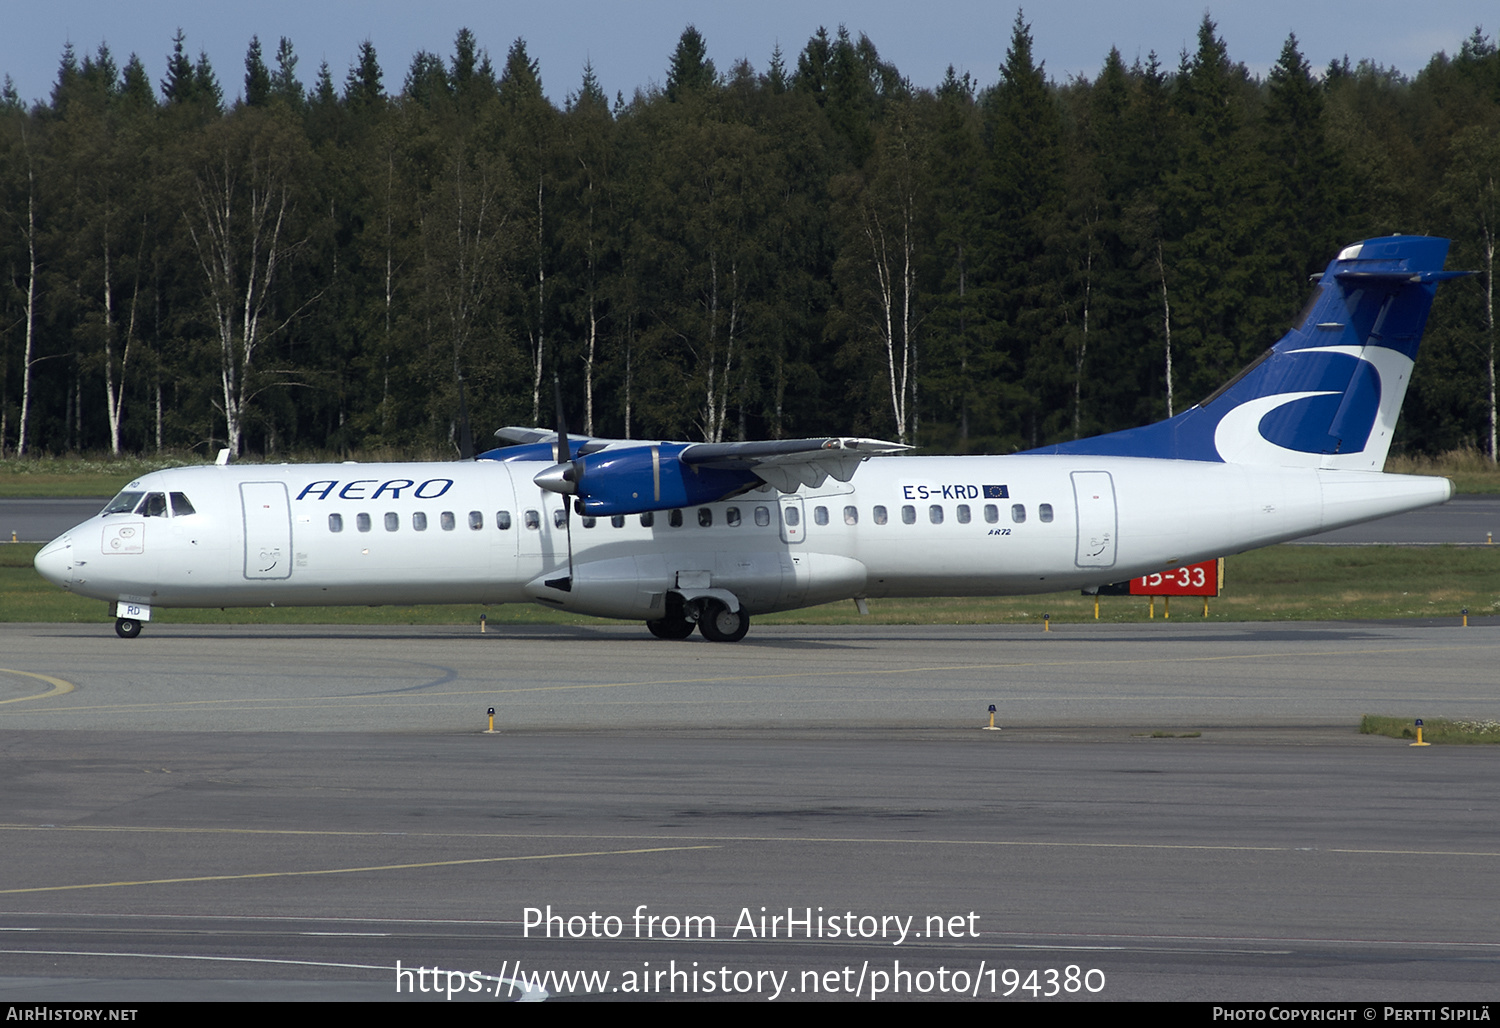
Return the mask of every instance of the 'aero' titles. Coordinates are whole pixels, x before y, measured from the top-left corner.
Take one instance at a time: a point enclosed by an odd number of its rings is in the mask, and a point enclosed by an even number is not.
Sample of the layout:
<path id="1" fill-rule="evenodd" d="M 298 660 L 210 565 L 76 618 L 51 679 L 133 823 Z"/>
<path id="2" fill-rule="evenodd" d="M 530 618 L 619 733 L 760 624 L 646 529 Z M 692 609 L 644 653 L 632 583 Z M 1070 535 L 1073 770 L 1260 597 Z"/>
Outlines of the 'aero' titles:
<path id="1" fill-rule="evenodd" d="M 309 498 L 325 500 L 333 496 L 347 500 L 374 500 L 382 498 L 401 499 L 403 491 L 410 491 L 410 497 L 429 500 L 441 497 L 453 486 L 454 480 L 445 478 L 432 478 L 418 484 L 409 479 L 394 479 L 381 482 L 375 479 L 349 481 L 340 488 L 338 480 L 322 480 L 313 482 L 304 487 L 296 496 L 297 501 Z M 373 492 L 369 492 L 370 486 L 376 486 Z"/>

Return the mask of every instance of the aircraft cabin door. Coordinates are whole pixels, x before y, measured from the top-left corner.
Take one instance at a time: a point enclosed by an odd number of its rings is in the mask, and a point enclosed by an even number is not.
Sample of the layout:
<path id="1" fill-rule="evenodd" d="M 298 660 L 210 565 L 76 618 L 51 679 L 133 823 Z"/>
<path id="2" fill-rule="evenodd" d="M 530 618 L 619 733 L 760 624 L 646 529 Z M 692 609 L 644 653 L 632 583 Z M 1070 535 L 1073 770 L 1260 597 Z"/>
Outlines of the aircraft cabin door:
<path id="1" fill-rule="evenodd" d="M 288 579 L 292 574 L 290 509 L 286 486 L 279 482 L 247 482 L 240 485 L 242 501 L 244 536 L 244 578 L 254 580 Z"/>
<path id="2" fill-rule="evenodd" d="M 1075 563 L 1080 568 L 1112 568 L 1116 562 L 1117 520 L 1116 499 L 1111 476 L 1108 472 L 1072 472 L 1077 520 L 1077 545 Z"/>

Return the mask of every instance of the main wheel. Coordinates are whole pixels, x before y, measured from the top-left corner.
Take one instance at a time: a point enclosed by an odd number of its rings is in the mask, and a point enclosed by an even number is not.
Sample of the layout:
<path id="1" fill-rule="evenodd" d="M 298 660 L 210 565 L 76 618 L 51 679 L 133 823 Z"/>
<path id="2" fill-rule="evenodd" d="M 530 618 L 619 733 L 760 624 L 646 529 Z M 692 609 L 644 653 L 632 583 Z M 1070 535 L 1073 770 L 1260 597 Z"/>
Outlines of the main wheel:
<path id="1" fill-rule="evenodd" d="M 705 639 L 717 642 L 738 642 L 748 633 L 749 617 L 745 610 L 731 611 L 724 604 L 714 602 L 699 620 L 699 628 Z"/>
<path id="2" fill-rule="evenodd" d="M 687 638 L 693 631 L 695 625 L 681 618 L 675 619 L 659 619 L 647 621 L 646 626 L 653 636 L 660 639 L 673 640 L 681 640 Z"/>
<path id="3" fill-rule="evenodd" d="M 128 639 L 135 638 L 140 634 L 142 627 L 141 622 L 133 619 L 122 618 L 118 618 L 115 625 L 115 629 L 119 637 Z"/>

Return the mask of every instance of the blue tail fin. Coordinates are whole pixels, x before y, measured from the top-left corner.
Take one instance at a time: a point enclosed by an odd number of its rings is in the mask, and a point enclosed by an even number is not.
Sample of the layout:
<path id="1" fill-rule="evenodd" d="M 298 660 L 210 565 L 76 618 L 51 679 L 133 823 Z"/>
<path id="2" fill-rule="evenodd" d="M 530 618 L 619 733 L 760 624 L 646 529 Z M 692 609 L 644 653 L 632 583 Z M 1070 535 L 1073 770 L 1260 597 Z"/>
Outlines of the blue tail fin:
<path id="1" fill-rule="evenodd" d="M 1300 322 L 1270 350 L 1200 404 L 1171 419 L 1148 426 L 1031 451 L 1037 453 L 1141 457 L 1265 465 L 1382 470 L 1438 281 L 1466 273 L 1442 271 L 1449 240 L 1411 235 L 1370 239 L 1344 248 L 1325 270 Z"/>

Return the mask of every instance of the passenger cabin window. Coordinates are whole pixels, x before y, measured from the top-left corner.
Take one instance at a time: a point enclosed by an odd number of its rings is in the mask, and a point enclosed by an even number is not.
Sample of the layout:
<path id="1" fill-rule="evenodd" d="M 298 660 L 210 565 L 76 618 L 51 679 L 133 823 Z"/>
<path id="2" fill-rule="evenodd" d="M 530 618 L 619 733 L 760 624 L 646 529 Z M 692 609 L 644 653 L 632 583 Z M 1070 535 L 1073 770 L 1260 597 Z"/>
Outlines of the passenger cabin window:
<path id="1" fill-rule="evenodd" d="M 456 521 L 454 513 L 450 511 L 445 511 L 440 513 L 440 526 L 443 531 L 453 531 L 456 525 Z"/>
<path id="2" fill-rule="evenodd" d="M 968 524 L 971 520 L 971 513 L 968 504 L 959 504 L 956 510 L 957 521 L 961 524 Z"/>
<path id="3" fill-rule="evenodd" d="M 343 518 L 341 514 L 333 513 L 328 516 L 328 525 L 330 532 L 338 533 L 343 531 Z"/>
<path id="4" fill-rule="evenodd" d="M 470 529 L 477 531 L 483 528 L 484 521 L 482 512 L 478 511 L 470 511 L 468 515 L 468 524 Z"/>
<path id="5" fill-rule="evenodd" d="M 884 525 L 888 523 L 888 513 L 886 507 L 882 505 L 876 505 L 873 509 L 873 518 L 876 525 Z"/>
<path id="6" fill-rule="evenodd" d="M 414 531 L 425 531 L 428 526 L 427 515 L 423 512 L 414 512 L 412 515 L 412 527 Z"/>
<path id="7" fill-rule="evenodd" d="M 356 515 L 356 526 L 358 531 L 364 533 L 371 531 L 372 524 L 371 517 L 368 513 L 360 513 Z"/>
<path id="8" fill-rule="evenodd" d="M 903 505 L 902 510 L 902 520 L 904 524 L 912 525 L 916 523 L 916 513 L 914 505 Z"/>
<path id="9" fill-rule="evenodd" d="M 1011 515 L 1014 523 L 1024 523 L 1026 519 L 1026 512 L 1024 504 L 1014 504 L 1011 509 Z"/>
<path id="10" fill-rule="evenodd" d="M 785 523 L 791 527 L 797 527 L 800 523 L 800 513 L 797 507 L 787 505 L 784 509 Z"/>
<path id="11" fill-rule="evenodd" d="M 669 511 L 668 522 L 670 527 L 677 528 L 682 527 L 683 523 L 683 515 L 681 509 L 673 509 Z"/>
<path id="12" fill-rule="evenodd" d="M 496 528 L 503 531 L 508 530 L 512 527 L 512 519 L 511 512 L 504 510 L 496 512 Z"/>
<path id="13" fill-rule="evenodd" d="M 1039 520 L 1044 523 L 1051 523 L 1054 519 L 1053 505 L 1044 503 L 1039 505 L 1038 511 L 1039 515 Z"/>
<path id="14" fill-rule="evenodd" d="M 741 513 L 738 507 L 728 507 L 725 512 L 725 519 L 727 527 L 738 527 L 741 523 Z"/>
<path id="15" fill-rule="evenodd" d="M 611 517 L 611 526 L 617 529 L 623 528 L 625 524 L 625 515 L 615 515 Z"/>
<path id="16" fill-rule="evenodd" d="M 384 516 L 384 526 L 386 531 L 390 532 L 394 532 L 399 529 L 400 519 L 399 514 L 395 512 L 387 512 Z"/>
<path id="17" fill-rule="evenodd" d="M 597 518 L 590 516 L 584 516 L 581 520 L 582 527 L 586 529 L 590 529 L 594 528 L 597 522 Z"/>
<path id="18" fill-rule="evenodd" d="M 856 506 L 846 506 L 844 509 L 844 524 L 852 526 L 858 524 L 858 512 Z"/>
<path id="19" fill-rule="evenodd" d="M 567 519 L 567 511 L 563 508 L 558 508 L 553 510 L 553 519 L 554 527 L 560 529 L 565 527 Z"/>
<path id="20" fill-rule="evenodd" d="M 999 519 L 998 506 L 993 504 L 986 504 L 984 507 L 984 517 L 986 522 L 992 524 L 997 523 Z"/>
<path id="21" fill-rule="evenodd" d="M 768 508 L 764 506 L 756 506 L 754 514 L 755 524 L 760 527 L 765 527 L 769 525 L 770 521 Z"/>
<path id="22" fill-rule="evenodd" d="M 822 526 L 829 524 L 829 516 L 828 509 L 824 506 L 818 506 L 814 508 L 814 521 L 816 525 Z"/>
<path id="23" fill-rule="evenodd" d="M 940 505 L 933 504 L 929 508 L 929 519 L 932 524 L 937 525 L 942 524 L 944 520 L 944 508 Z"/>
<path id="24" fill-rule="evenodd" d="M 527 509 L 524 514 L 525 528 L 532 530 L 539 530 L 541 521 L 539 511 L 532 509 Z"/>
<path id="25" fill-rule="evenodd" d="M 697 512 L 698 523 L 700 527 L 711 527 L 713 523 L 713 512 L 711 508 L 705 507 L 700 507 Z"/>
<path id="26" fill-rule="evenodd" d="M 640 515 L 640 524 L 644 527 L 650 528 L 654 526 L 654 512 L 645 512 Z"/>
<path id="27" fill-rule="evenodd" d="M 191 515 L 196 513 L 195 509 L 184 493 L 180 492 L 174 492 L 170 494 L 173 516 L 182 516 Z"/>

